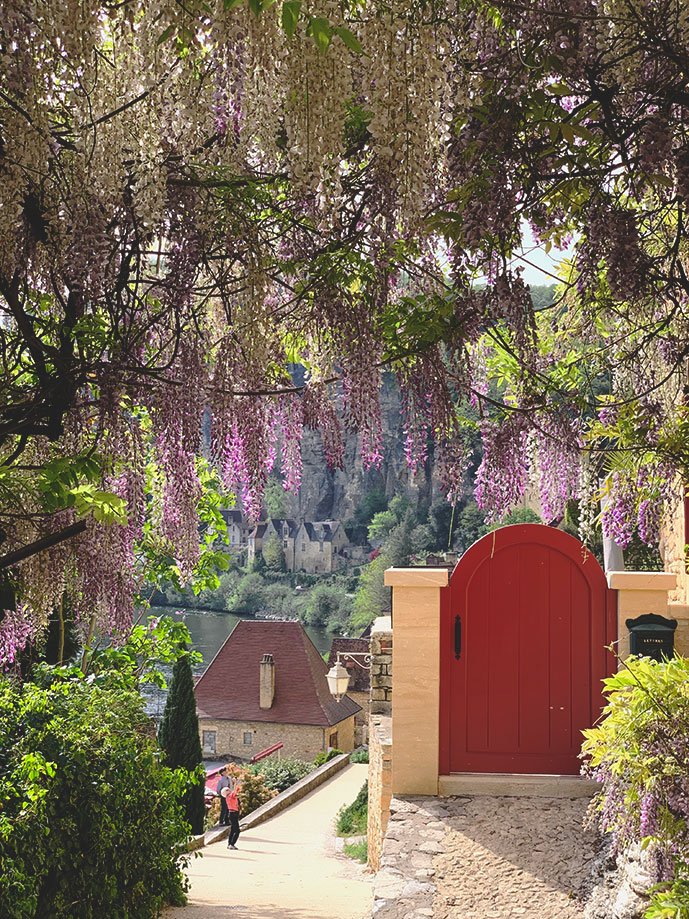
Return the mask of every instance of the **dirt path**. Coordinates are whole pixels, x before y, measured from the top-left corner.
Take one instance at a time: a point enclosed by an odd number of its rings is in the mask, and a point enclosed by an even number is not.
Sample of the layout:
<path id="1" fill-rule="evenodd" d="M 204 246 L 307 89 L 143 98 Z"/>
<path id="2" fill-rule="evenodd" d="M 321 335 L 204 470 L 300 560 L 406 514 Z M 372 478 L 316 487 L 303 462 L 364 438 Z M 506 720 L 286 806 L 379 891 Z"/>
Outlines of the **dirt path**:
<path id="1" fill-rule="evenodd" d="M 240 835 L 237 851 L 228 850 L 225 842 L 206 847 L 203 857 L 191 862 L 188 872 L 191 884 L 188 907 L 168 909 L 163 919 L 217 919 L 222 916 L 240 919 L 330 919 L 335 916 L 345 919 L 366 919 L 370 914 L 372 900 L 371 877 L 364 867 L 337 852 L 335 847 L 334 818 L 340 807 L 353 801 L 367 777 L 367 765 L 349 765 L 332 779 L 312 792 L 300 802 L 263 824 Z"/>

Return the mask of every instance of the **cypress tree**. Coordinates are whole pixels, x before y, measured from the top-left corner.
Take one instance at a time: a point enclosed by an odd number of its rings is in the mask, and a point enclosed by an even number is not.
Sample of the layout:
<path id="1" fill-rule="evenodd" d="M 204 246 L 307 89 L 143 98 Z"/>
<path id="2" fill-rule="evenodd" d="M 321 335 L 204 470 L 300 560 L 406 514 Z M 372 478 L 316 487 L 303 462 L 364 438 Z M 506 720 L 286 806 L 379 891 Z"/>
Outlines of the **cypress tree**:
<path id="1" fill-rule="evenodd" d="M 174 664 L 172 678 L 160 727 L 158 738 L 165 755 L 164 761 L 167 766 L 174 768 L 182 766 L 190 770 L 196 769 L 202 762 L 202 753 L 191 666 L 188 655 L 183 655 Z M 204 789 L 203 783 L 197 783 L 187 791 L 182 801 L 187 819 L 195 836 L 203 833 L 205 816 Z"/>

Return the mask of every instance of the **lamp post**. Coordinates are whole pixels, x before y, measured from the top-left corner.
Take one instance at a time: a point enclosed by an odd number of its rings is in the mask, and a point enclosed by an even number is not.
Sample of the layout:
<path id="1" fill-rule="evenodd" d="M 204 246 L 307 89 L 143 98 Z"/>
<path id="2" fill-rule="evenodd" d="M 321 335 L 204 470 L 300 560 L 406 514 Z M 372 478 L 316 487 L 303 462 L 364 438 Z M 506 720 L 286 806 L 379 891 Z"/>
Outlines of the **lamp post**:
<path id="1" fill-rule="evenodd" d="M 331 694 L 339 702 L 346 693 L 348 688 L 350 678 L 347 670 L 342 664 L 340 658 L 347 660 L 351 660 L 364 670 L 371 670 L 371 654 L 364 652 L 337 652 L 337 657 L 336 661 L 327 674 L 328 687 Z M 363 662 L 359 661 L 358 658 L 362 658 Z"/>

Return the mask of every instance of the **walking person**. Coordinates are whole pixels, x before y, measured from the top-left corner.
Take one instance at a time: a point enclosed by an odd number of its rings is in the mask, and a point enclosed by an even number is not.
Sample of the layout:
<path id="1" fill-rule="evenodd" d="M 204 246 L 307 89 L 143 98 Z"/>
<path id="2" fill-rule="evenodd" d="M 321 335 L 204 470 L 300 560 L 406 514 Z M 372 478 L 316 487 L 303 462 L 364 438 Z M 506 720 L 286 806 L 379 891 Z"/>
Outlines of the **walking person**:
<path id="1" fill-rule="evenodd" d="M 241 785 L 235 781 L 233 789 L 227 789 L 225 796 L 228 810 L 230 830 L 228 840 L 228 848 L 233 849 L 237 848 L 236 843 L 240 835 L 239 816 L 239 803 L 238 794 L 241 789 Z"/>
<path id="2" fill-rule="evenodd" d="M 227 788 L 232 789 L 235 780 L 229 775 L 226 766 L 220 770 L 220 776 L 216 789 L 217 794 L 220 796 L 220 813 L 219 824 L 222 826 L 229 826 L 229 818 L 226 798 L 223 794 L 223 789 Z"/>

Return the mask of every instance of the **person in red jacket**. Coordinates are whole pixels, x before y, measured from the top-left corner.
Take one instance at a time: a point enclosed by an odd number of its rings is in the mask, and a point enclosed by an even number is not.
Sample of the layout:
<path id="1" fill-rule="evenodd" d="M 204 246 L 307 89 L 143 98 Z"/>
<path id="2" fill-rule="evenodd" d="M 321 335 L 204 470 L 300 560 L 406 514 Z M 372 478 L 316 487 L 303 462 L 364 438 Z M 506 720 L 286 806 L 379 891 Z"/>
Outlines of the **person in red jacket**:
<path id="1" fill-rule="evenodd" d="M 237 848 L 236 843 L 240 835 L 239 816 L 239 803 L 238 794 L 241 789 L 241 785 L 237 782 L 233 788 L 223 788 L 220 793 L 225 799 L 228 811 L 230 830 L 228 838 L 228 848 L 233 849 Z"/>

